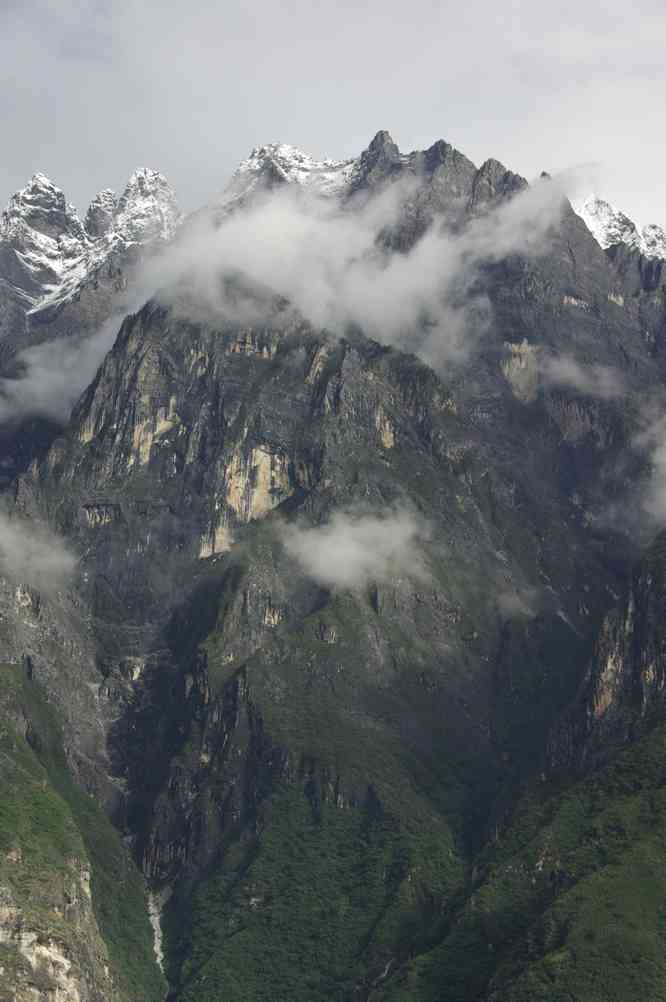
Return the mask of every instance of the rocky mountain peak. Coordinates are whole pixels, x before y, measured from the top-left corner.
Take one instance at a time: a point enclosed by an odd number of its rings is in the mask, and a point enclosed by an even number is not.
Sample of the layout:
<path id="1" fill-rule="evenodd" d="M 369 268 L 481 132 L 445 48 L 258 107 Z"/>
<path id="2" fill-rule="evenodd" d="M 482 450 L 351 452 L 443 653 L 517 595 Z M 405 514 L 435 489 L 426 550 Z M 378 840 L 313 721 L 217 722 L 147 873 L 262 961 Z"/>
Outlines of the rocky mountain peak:
<path id="1" fill-rule="evenodd" d="M 169 239 L 174 233 L 180 219 L 180 215 L 174 190 L 163 175 L 158 171 L 147 168 L 138 168 L 131 176 L 118 202 L 117 209 L 114 215 L 113 228 L 118 237 L 129 242 L 141 242 L 154 239 Z"/>
<path id="2" fill-rule="evenodd" d="M 505 165 L 493 158 L 489 158 L 481 166 L 475 176 L 472 195 L 470 203 L 473 208 L 483 204 L 489 203 L 515 193 L 527 187 L 527 183 L 525 179 L 507 169 Z"/>
<path id="3" fill-rule="evenodd" d="M 63 192 L 43 173 L 34 174 L 27 186 L 13 195 L 0 219 L 0 272 L 29 313 L 55 306 L 72 298 L 92 274 L 113 254 L 133 245 L 142 245 L 157 240 L 167 240 L 173 235 L 180 219 L 175 193 L 162 174 L 157 171 L 141 168 L 132 174 L 119 200 L 110 188 L 99 192 L 92 201 L 83 225 L 74 206 L 68 203 Z"/>
<path id="4" fill-rule="evenodd" d="M 352 185 L 352 190 L 380 182 L 399 170 L 403 158 L 398 147 L 387 130 L 380 130 L 359 157 L 355 167 Z"/>
<path id="5" fill-rule="evenodd" d="M 355 158 L 337 160 L 331 159 L 319 160 L 295 146 L 283 143 L 271 143 L 255 147 L 247 158 L 240 163 L 225 190 L 219 204 L 226 206 L 259 190 L 268 190 L 281 185 L 296 185 L 320 195 L 343 199 L 362 189 L 368 189 L 403 175 L 437 179 L 436 187 L 464 200 L 471 197 L 471 186 L 478 169 L 471 161 L 446 141 L 440 139 L 426 150 L 402 153 L 387 130 L 379 130 L 367 147 Z M 495 161 L 488 161 L 482 170 L 482 185 L 492 197 L 525 186 L 526 182 Z"/>
<path id="6" fill-rule="evenodd" d="M 257 188 L 268 189 L 280 184 L 295 184 L 323 195 L 340 195 L 347 187 L 355 164 L 355 160 L 319 160 L 295 146 L 282 143 L 272 143 L 254 148 L 249 157 L 241 162 L 225 191 L 225 201 L 245 196 Z"/>
<path id="7" fill-rule="evenodd" d="M 43 173 L 37 172 L 32 177 L 27 185 L 12 196 L 0 219 L 0 236 L 4 237 L 29 228 L 47 238 L 56 239 L 65 235 L 80 240 L 85 238 L 82 225 L 77 214 L 75 207 L 67 203 L 63 191 L 58 187 Z"/>
<path id="8" fill-rule="evenodd" d="M 649 225 L 640 230 L 635 222 L 609 202 L 593 194 L 582 201 L 574 203 L 574 209 L 584 221 L 597 241 L 604 250 L 622 243 L 629 248 L 637 251 L 645 257 L 666 259 L 666 234 L 662 228 L 654 224 Z"/>
<path id="9" fill-rule="evenodd" d="M 285 184 L 298 185 L 319 195 L 343 197 L 363 187 L 377 183 L 398 172 L 404 166 L 408 167 L 414 156 L 427 157 L 432 153 L 433 165 L 431 172 L 439 164 L 444 162 L 448 153 L 454 149 L 441 141 L 425 154 L 403 155 L 387 130 L 379 130 L 367 147 L 358 157 L 338 160 L 328 158 L 321 160 L 290 144 L 272 143 L 255 147 L 247 158 L 241 162 L 223 193 L 222 204 L 245 197 L 255 190 L 269 190 L 277 185 Z"/>
<path id="10" fill-rule="evenodd" d="M 424 160 L 427 168 L 433 170 L 449 161 L 457 152 L 453 146 L 443 140 L 438 140 L 424 152 Z"/>
<path id="11" fill-rule="evenodd" d="M 92 200 L 85 217 L 85 227 L 87 232 L 93 239 L 101 237 L 108 232 L 113 223 L 113 218 L 117 210 L 117 196 L 113 190 L 108 188 L 99 192 Z"/>
<path id="12" fill-rule="evenodd" d="M 66 206 L 64 194 L 49 177 L 40 172 L 36 172 L 25 187 L 14 195 L 13 201 L 18 204 L 43 208 L 55 207 L 64 210 Z"/>
<path id="13" fill-rule="evenodd" d="M 54 207 L 65 209 L 66 205 L 63 192 L 49 177 L 41 172 L 35 172 L 26 186 L 15 194 L 12 199 L 12 203 L 27 206 L 38 206 L 43 208 Z"/>
<path id="14" fill-rule="evenodd" d="M 655 258 L 666 259 L 666 231 L 661 227 L 655 224 L 647 224 L 642 231 L 642 242 L 643 254 L 649 258 Z"/>
<path id="15" fill-rule="evenodd" d="M 375 156 L 385 156 L 392 159 L 400 155 L 399 148 L 387 130 L 379 130 L 376 134 L 368 147 L 367 152 Z"/>

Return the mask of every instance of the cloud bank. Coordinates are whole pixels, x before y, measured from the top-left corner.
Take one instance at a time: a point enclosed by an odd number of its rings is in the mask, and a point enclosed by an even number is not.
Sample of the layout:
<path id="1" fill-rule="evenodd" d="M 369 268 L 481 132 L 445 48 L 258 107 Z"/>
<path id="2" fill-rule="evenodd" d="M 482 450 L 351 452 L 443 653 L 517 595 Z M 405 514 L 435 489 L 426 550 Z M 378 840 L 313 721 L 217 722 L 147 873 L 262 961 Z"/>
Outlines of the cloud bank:
<path id="1" fill-rule="evenodd" d="M 381 248 L 380 232 L 399 223 L 406 202 L 415 196 L 414 189 L 398 183 L 367 203 L 349 210 L 289 188 L 256 198 L 244 211 L 231 213 L 217 229 L 205 216 L 186 230 L 165 255 L 149 264 L 153 277 L 149 284 L 161 285 L 163 297 L 174 300 L 174 289 L 216 312 L 222 319 L 261 320 L 260 295 L 257 299 L 255 316 L 251 297 L 231 297 L 223 278 L 237 276 L 251 288 L 284 297 L 311 325 L 342 334 L 355 327 L 379 341 L 416 352 L 436 368 L 465 356 L 476 338 L 488 323 L 489 306 L 475 289 L 481 265 L 517 253 L 534 256 L 544 251 L 549 233 L 561 216 L 564 195 L 557 182 L 539 182 L 490 212 L 471 220 L 461 233 L 454 235 L 436 221 L 408 253 L 387 253 Z"/>
<path id="2" fill-rule="evenodd" d="M 390 582 L 405 576 L 423 580 L 428 577 L 419 544 L 427 537 L 427 526 L 414 514 L 405 510 L 396 510 L 382 515 L 336 512 L 326 525 L 310 528 L 290 524 L 282 530 L 282 540 L 287 552 L 306 574 L 327 588 L 357 588 L 372 583 Z"/>
<path id="3" fill-rule="evenodd" d="M 173 242 L 145 260 L 132 278 L 121 306 L 96 334 L 86 339 L 65 338 L 31 348 L 17 356 L 23 372 L 18 379 L 0 379 L 0 421 L 16 420 L 29 415 L 42 415 L 64 422 L 113 343 L 123 317 L 156 294 L 192 318 L 215 323 L 279 323 L 294 317 L 293 311 L 316 328 L 324 328 L 341 335 L 356 327 L 374 339 L 416 353 L 437 370 L 466 358 L 490 322 L 490 305 L 476 287 L 481 265 L 514 253 L 537 255 L 545 249 L 549 232 L 559 219 L 564 197 L 557 182 L 539 182 L 486 214 L 471 220 L 462 232 L 454 235 L 437 220 L 408 253 L 387 252 L 381 245 L 381 232 L 398 225 L 406 209 L 418 195 L 416 182 L 399 182 L 363 203 L 344 209 L 331 200 L 289 188 L 254 197 L 243 209 L 229 212 L 220 224 L 211 212 L 196 213 Z"/>
<path id="4" fill-rule="evenodd" d="M 37 523 L 10 516 L 0 511 L 0 575 L 13 583 L 30 587 L 42 593 L 52 593 L 65 586 L 75 570 L 77 560 L 62 539 Z"/>

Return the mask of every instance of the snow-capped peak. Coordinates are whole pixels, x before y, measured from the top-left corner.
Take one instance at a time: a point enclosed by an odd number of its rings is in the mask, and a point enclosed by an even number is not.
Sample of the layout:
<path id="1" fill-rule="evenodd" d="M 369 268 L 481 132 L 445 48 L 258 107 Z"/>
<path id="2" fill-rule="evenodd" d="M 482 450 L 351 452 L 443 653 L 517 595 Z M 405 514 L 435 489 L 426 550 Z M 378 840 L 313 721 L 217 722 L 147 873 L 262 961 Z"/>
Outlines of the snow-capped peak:
<path id="1" fill-rule="evenodd" d="M 639 251 L 644 257 L 666 259 L 666 232 L 660 227 L 654 224 L 648 225 L 641 231 L 631 219 L 611 204 L 595 195 L 591 195 L 582 202 L 574 203 L 574 209 L 583 220 L 601 247 L 605 249 L 620 244 Z"/>
<path id="2" fill-rule="evenodd" d="M 0 219 L 0 238 L 19 232 L 27 227 L 47 237 L 54 237 L 58 235 L 67 235 L 76 239 L 84 238 L 83 228 L 74 206 L 67 203 L 63 192 L 44 173 L 36 172 L 25 187 L 12 196 Z"/>
<path id="3" fill-rule="evenodd" d="M 94 239 L 103 236 L 113 226 L 113 219 L 117 209 L 117 197 L 113 189 L 104 189 L 94 197 L 87 211 L 85 219 L 85 228 L 88 234 Z"/>
<path id="4" fill-rule="evenodd" d="M 223 201 L 228 202 L 245 196 L 258 185 L 263 184 L 270 186 L 281 183 L 294 184 L 322 195 L 337 195 L 343 192 L 348 186 L 356 165 L 357 160 L 318 160 L 293 145 L 281 143 L 272 143 L 254 148 L 249 157 L 240 163 L 225 191 Z"/>
<path id="5" fill-rule="evenodd" d="M 666 260 L 666 231 L 661 227 L 655 224 L 649 224 L 644 227 L 642 231 L 642 253 L 649 258 L 658 258 Z"/>
<path id="6" fill-rule="evenodd" d="M 57 187 L 49 177 L 41 172 L 35 172 L 26 187 L 20 190 L 14 197 L 23 202 L 29 202 L 40 201 L 45 199 L 54 202 L 65 203 L 64 195 L 61 189 Z"/>
<path id="7" fill-rule="evenodd" d="M 13 196 L 15 201 L 25 203 L 32 203 L 45 201 L 60 204 L 64 207 L 65 203 L 64 195 L 61 189 L 46 175 L 41 172 L 35 172 L 26 186 Z"/>
<path id="8" fill-rule="evenodd" d="M 291 185 L 320 196 L 337 198 L 342 201 L 364 187 L 372 188 L 403 171 L 416 175 L 434 171 L 444 162 L 443 158 L 450 153 L 463 159 L 452 147 L 440 140 L 425 152 L 401 153 L 389 133 L 383 130 L 376 134 L 366 149 L 358 157 L 340 160 L 315 158 L 297 147 L 286 143 L 271 143 L 255 147 L 247 158 L 240 163 L 222 194 L 213 204 L 214 208 L 225 211 L 257 191 L 270 189 L 282 185 Z"/>
<path id="9" fill-rule="evenodd" d="M 235 175 L 261 172 L 269 162 L 281 173 L 286 181 L 324 191 L 340 188 L 347 182 L 356 160 L 336 160 L 330 159 L 318 160 L 296 147 L 288 144 L 275 143 L 254 148 L 249 157 L 239 165 Z"/>
<path id="10" fill-rule="evenodd" d="M 180 219 L 175 193 L 165 178 L 160 172 L 146 168 L 138 168 L 130 177 L 123 193 L 118 201 L 113 224 L 114 229 L 118 236 L 127 242 L 143 242 L 154 239 L 168 239 L 173 235 Z"/>
<path id="11" fill-rule="evenodd" d="M 12 196 L 0 219 L 0 255 L 7 264 L 7 276 L 29 313 L 57 305 L 72 298 L 87 279 L 112 253 L 134 245 L 143 245 L 172 237 L 180 219 L 174 191 L 161 173 L 141 167 L 132 174 L 119 200 L 110 188 L 95 195 L 82 224 L 74 206 L 68 204 L 62 191 L 43 173 L 34 174 L 27 186 Z"/>

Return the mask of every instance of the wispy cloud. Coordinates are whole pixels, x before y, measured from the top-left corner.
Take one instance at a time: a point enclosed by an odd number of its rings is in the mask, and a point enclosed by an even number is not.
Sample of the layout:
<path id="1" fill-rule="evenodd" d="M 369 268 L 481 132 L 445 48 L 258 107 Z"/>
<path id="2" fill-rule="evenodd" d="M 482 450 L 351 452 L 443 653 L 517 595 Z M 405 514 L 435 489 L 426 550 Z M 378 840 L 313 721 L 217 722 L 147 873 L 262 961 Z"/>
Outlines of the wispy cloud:
<path id="1" fill-rule="evenodd" d="M 240 315 L 238 297 L 230 298 L 227 277 L 236 276 L 257 291 L 255 309 L 262 310 L 262 292 L 282 296 L 315 327 L 342 333 L 355 326 L 374 339 L 420 353 L 431 365 L 440 366 L 466 356 L 488 317 L 488 304 L 475 290 L 481 264 L 514 253 L 537 256 L 546 248 L 549 231 L 560 219 L 564 193 L 556 182 L 539 182 L 493 210 L 472 220 L 455 236 L 436 221 L 408 253 L 386 253 L 377 239 L 384 228 L 395 225 L 415 191 L 398 184 L 350 211 L 327 200 L 305 196 L 301 191 L 288 189 L 257 198 L 242 212 L 233 213 L 217 228 L 204 216 L 184 233 L 167 254 L 150 264 L 154 276 L 150 284 L 161 286 L 163 296 L 174 300 L 174 289 L 226 317 L 245 320 L 252 317 L 252 297 L 242 298 Z"/>
<path id="2" fill-rule="evenodd" d="M 36 522 L 16 516 L 10 517 L 0 511 L 0 575 L 15 584 L 21 584 L 47 594 L 65 586 L 75 570 L 77 559 L 63 539 Z"/>
<path id="3" fill-rule="evenodd" d="M 422 580 L 428 577 L 421 546 L 428 535 L 428 526 L 411 511 L 396 509 L 383 514 L 336 512 L 329 522 L 321 526 L 307 528 L 294 524 L 283 527 L 282 538 L 286 550 L 306 574 L 324 586 L 331 588 L 356 588 L 372 583 L 386 582 L 406 576 Z"/>
<path id="4" fill-rule="evenodd" d="M 0 378 L 0 422 L 18 421 L 27 416 L 38 415 L 66 422 L 77 399 L 93 379 L 104 356 L 112 346 L 122 320 L 122 314 L 118 313 L 111 318 L 93 335 L 87 338 L 64 337 L 35 346 L 20 353 L 17 359 L 19 370 L 17 378 Z"/>
<path id="5" fill-rule="evenodd" d="M 533 588 L 513 589 L 508 589 L 501 590 L 497 598 L 497 604 L 501 617 L 506 620 L 532 618 L 536 616 L 540 606 L 540 594 L 538 590 Z"/>
<path id="6" fill-rule="evenodd" d="M 514 253 L 537 255 L 545 249 L 549 232 L 559 219 L 564 197 L 556 182 L 539 182 L 490 212 L 471 220 L 461 233 L 454 235 L 436 221 L 408 253 L 389 253 L 382 248 L 380 233 L 398 222 L 417 193 L 414 181 L 394 184 L 361 205 L 344 209 L 329 199 L 312 197 L 291 188 L 256 197 L 242 210 L 229 213 L 219 226 L 211 214 L 202 213 L 193 218 L 174 242 L 148 258 L 132 278 L 121 305 L 95 335 L 86 339 L 64 338 L 25 350 L 17 359 L 23 370 L 18 379 L 0 379 L 0 421 L 16 420 L 29 414 L 40 414 L 64 421 L 113 343 L 123 316 L 155 295 L 196 317 L 215 323 L 278 323 L 294 311 L 313 326 L 343 334 L 353 327 L 378 340 L 418 354 L 438 370 L 467 358 L 491 320 L 490 305 L 476 288 L 480 265 Z M 277 300 L 288 305 L 281 318 L 275 314 Z"/>
<path id="7" fill-rule="evenodd" d="M 540 360 L 539 369 L 542 380 L 547 385 L 572 389 L 582 394 L 606 400 L 617 398 L 626 393 L 626 383 L 620 371 L 607 366 L 582 364 L 569 355 L 543 356 Z"/>

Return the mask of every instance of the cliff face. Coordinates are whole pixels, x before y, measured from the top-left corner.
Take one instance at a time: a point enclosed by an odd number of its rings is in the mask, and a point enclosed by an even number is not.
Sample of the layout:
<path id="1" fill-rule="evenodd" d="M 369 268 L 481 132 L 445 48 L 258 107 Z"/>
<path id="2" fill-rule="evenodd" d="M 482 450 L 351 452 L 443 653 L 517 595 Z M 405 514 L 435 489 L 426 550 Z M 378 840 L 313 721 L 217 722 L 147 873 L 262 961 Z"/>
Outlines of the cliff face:
<path id="1" fill-rule="evenodd" d="M 22 673 L 15 665 L 3 664 L 2 789 L 3 794 L 0 932 L 2 956 L 2 984 L 19 1000 L 34 998 L 36 993 L 56 992 L 63 999 L 104 999 L 113 989 L 106 950 L 94 916 L 91 899 L 89 859 L 64 801 L 50 785 L 47 777 L 28 741 L 31 724 L 21 707 Z"/>
<path id="2" fill-rule="evenodd" d="M 609 758 L 614 752 L 643 735 L 658 721 L 663 710 L 664 672 L 664 644 L 662 633 L 664 590 L 664 540 L 660 535 L 633 572 L 624 598 L 604 617 L 594 651 L 574 704 L 555 728 L 550 743 L 551 760 L 555 767 L 563 765 L 580 767 L 598 759 Z"/>
<path id="3" fill-rule="evenodd" d="M 1 665 L 0 718 L 0 764 L 0 997 L 17 1002 L 57 998 L 67 1002 L 105 1002 L 109 999 L 161 998 L 164 986 L 153 960 L 152 932 L 145 911 L 145 892 L 125 847 L 99 806 L 74 781 L 64 748 L 60 712 L 44 699 L 44 690 L 34 679 L 32 661 L 27 657 L 22 664 L 6 662 Z M 76 701 L 77 689 L 61 677 L 58 687 Z"/>
<path id="4" fill-rule="evenodd" d="M 661 385 L 662 292 L 632 287 L 566 203 L 538 255 L 490 254 L 478 263 L 472 292 L 491 310 L 464 362 L 438 370 L 353 328 L 340 335 L 316 327 L 279 295 L 269 296 L 261 322 L 215 318 L 188 290 L 154 300 L 128 318 L 64 431 L 13 483 L 7 532 L 47 526 L 58 533 L 75 569 L 69 582 L 5 579 L 0 634 L 19 693 L 3 718 L 49 798 L 73 841 L 58 859 L 44 859 L 44 873 L 58 874 L 37 897 L 44 915 L 67 914 L 81 935 L 68 940 L 57 921 L 28 917 L 21 866 L 32 843 L 6 845 L 5 939 L 27 993 L 38 969 L 62 980 L 63 999 L 159 997 L 162 987 L 138 873 L 98 806 L 113 820 L 148 882 L 151 915 L 173 1000 L 526 999 L 546 982 L 544 957 L 567 947 L 561 984 L 582 972 L 564 933 L 581 919 L 565 895 L 606 866 L 590 846 L 623 855 L 634 831 L 652 853 L 655 825 L 635 821 L 657 780 L 650 772 L 624 812 L 623 838 L 611 845 L 604 800 L 632 761 L 589 781 L 574 770 L 641 737 L 658 718 L 662 685 L 659 550 L 634 574 L 635 549 L 609 512 L 632 497 L 649 472 L 648 456 L 635 446 L 644 398 Z M 524 182 L 492 160 L 479 169 L 443 142 L 420 154 L 403 155 L 384 133 L 355 162 L 315 163 L 282 146 L 255 151 L 212 218 L 239 211 L 258 189 L 307 182 L 351 211 L 379 187 L 419 175 L 421 186 L 378 240 L 382 253 L 405 255 L 440 215 L 455 234 L 525 189 Z M 101 240 L 119 211 L 101 195 L 89 213 L 88 230 Z M 110 878 L 109 858 L 125 872 L 122 894 Z M 89 865 L 92 905 L 84 890 Z"/>
<path id="5" fill-rule="evenodd" d="M 11 199 L 0 217 L 0 485 L 5 486 L 37 456 L 43 453 L 68 418 L 73 404 L 92 378 L 121 321 L 137 294 L 133 284 L 140 268 L 172 239 L 181 220 L 174 193 L 161 173 L 143 168 L 133 172 L 120 198 L 108 189 L 95 196 L 83 221 L 61 191 L 49 178 L 39 173 Z"/>

